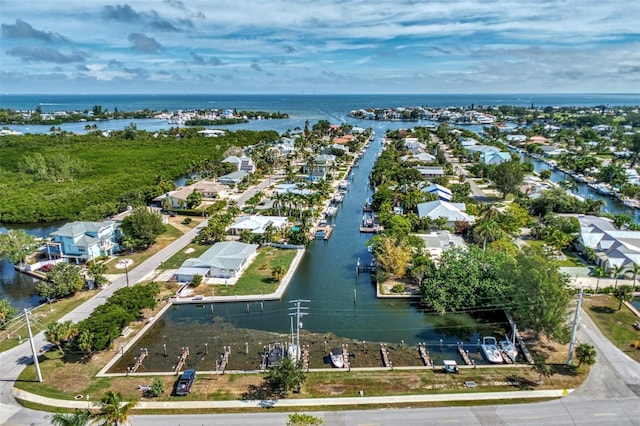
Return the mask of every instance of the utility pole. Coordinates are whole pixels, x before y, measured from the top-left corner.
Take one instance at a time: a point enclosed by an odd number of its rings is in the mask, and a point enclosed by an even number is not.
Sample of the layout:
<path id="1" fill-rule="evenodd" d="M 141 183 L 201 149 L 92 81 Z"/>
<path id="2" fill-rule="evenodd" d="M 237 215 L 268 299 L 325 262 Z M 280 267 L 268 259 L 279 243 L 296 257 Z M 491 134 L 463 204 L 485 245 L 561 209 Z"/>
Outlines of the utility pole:
<path id="1" fill-rule="evenodd" d="M 36 371 L 38 383 L 43 381 L 41 372 L 38 360 L 38 358 L 32 333 L 29 320 L 29 313 L 25 307 L 24 312 L 29 338 L 31 348 L 33 356 L 33 360 Z"/>
<path id="2" fill-rule="evenodd" d="M 579 296 L 576 308 L 573 325 L 571 338 L 569 346 L 568 356 L 566 364 L 568 366 L 570 366 L 572 361 L 572 356 L 574 348 L 575 336 L 577 331 L 579 316 L 581 305 L 583 298 L 583 288 L 580 288 Z"/>
<path id="3" fill-rule="evenodd" d="M 301 321 L 301 317 L 309 314 L 306 312 L 302 312 L 301 309 L 308 309 L 308 307 L 301 306 L 301 303 L 310 303 L 310 300 L 305 300 L 300 299 L 296 300 L 290 301 L 290 303 L 295 303 L 295 307 L 290 308 L 290 310 L 296 310 L 288 315 L 292 316 L 292 318 L 295 314 L 296 318 L 296 349 L 297 347 L 296 354 L 297 362 L 300 358 L 301 353 L 300 344 L 300 330 L 303 325 Z"/>

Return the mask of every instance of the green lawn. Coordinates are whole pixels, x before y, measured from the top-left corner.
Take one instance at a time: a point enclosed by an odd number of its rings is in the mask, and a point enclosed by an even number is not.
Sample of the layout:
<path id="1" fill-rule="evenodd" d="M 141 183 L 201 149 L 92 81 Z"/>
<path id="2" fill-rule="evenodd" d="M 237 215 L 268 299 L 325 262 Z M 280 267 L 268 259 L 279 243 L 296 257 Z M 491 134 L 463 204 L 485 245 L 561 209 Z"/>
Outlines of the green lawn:
<path id="1" fill-rule="evenodd" d="M 633 325 L 636 321 L 640 321 L 629 309 L 624 306 L 618 311 L 619 301 L 612 296 L 608 295 L 599 294 L 586 298 L 584 305 L 584 309 L 594 321 L 605 336 L 622 351 L 629 356 L 640 363 L 640 331 L 635 329 Z"/>
<path id="2" fill-rule="evenodd" d="M 197 258 L 210 248 L 211 248 L 211 245 L 204 245 L 195 243 L 191 243 L 182 250 L 176 254 L 159 266 L 159 269 L 165 270 L 168 269 L 178 269 L 182 265 L 184 261 L 190 258 Z M 193 248 L 193 251 L 189 250 Z"/>
<path id="3" fill-rule="evenodd" d="M 249 295 L 268 294 L 274 292 L 280 282 L 272 278 L 271 271 L 273 266 L 278 265 L 282 265 L 287 271 L 298 250 L 293 250 L 279 249 L 271 247 L 262 247 L 257 256 L 238 281 L 234 286 L 216 286 L 215 291 L 216 296 L 239 295 Z"/>
<path id="4" fill-rule="evenodd" d="M 107 269 L 106 274 L 121 274 L 125 272 L 124 269 L 117 268 L 118 261 L 125 258 L 133 261 L 127 268 L 130 270 L 137 266 L 167 246 L 181 236 L 183 233 L 172 225 L 164 225 L 164 231 L 157 238 L 155 243 L 148 249 L 140 252 L 132 253 L 126 253 L 111 260 L 107 265 Z"/>
<path id="5" fill-rule="evenodd" d="M 51 324 L 57 321 L 62 317 L 83 303 L 91 297 L 96 294 L 96 291 L 81 291 L 72 297 L 59 300 L 47 306 L 41 306 L 32 312 L 30 319 L 32 331 L 34 335 L 47 328 Z M 26 324 L 24 320 L 11 322 L 5 330 L 0 330 L 0 353 L 12 348 L 23 342 L 28 333 L 26 329 Z"/>

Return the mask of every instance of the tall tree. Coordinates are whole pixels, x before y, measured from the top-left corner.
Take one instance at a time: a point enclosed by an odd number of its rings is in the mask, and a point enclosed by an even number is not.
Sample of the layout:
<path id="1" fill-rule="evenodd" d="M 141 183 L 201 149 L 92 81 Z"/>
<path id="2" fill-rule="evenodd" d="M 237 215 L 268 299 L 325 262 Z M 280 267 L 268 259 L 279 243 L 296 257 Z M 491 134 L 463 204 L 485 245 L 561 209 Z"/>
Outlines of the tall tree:
<path id="1" fill-rule="evenodd" d="M 640 265 L 639 265 L 634 262 L 627 270 L 627 272 L 631 273 L 633 276 L 633 287 L 632 292 L 635 292 L 636 288 L 637 281 L 637 277 L 640 272 Z"/>
<path id="2" fill-rule="evenodd" d="M 49 299 L 64 298 L 72 295 L 83 287 L 84 281 L 82 277 L 78 266 L 63 262 L 60 262 L 53 266 L 49 272 L 45 276 L 44 280 L 40 282 L 36 285 L 36 292 L 44 298 Z"/>
<path id="3" fill-rule="evenodd" d="M 265 377 L 265 381 L 274 393 L 282 397 L 286 397 L 289 391 L 298 387 L 307 379 L 302 369 L 302 363 L 294 363 L 289 357 L 284 357 L 278 365 L 268 371 Z"/>
<path id="4" fill-rule="evenodd" d="M 107 283 L 107 279 L 104 275 L 107 270 L 107 266 L 105 264 L 94 259 L 89 263 L 88 268 L 88 273 L 89 277 L 93 280 L 93 282 L 96 287 L 100 287 Z"/>
<path id="5" fill-rule="evenodd" d="M 0 258 L 7 257 L 12 264 L 23 263 L 26 256 L 38 248 L 39 244 L 35 236 L 28 234 L 23 230 L 15 230 L 11 229 L 5 234 L 0 233 Z"/>
<path id="6" fill-rule="evenodd" d="M 604 277 L 608 275 L 604 267 L 594 267 L 592 272 L 593 274 L 597 279 L 596 284 L 595 293 L 598 293 L 600 278 Z"/>
<path id="7" fill-rule="evenodd" d="M 622 265 L 613 265 L 611 269 L 611 273 L 614 275 L 615 281 L 614 285 L 614 289 L 615 291 L 618 287 L 618 280 L 621 274 L 625 271 L 625 267 Z"/>
<path id="8" fill-rule="evenodd" d="M 541 248 L 535 247 L 525 247 L 521 253 L 516 257 L 516 266 L 512 271 L 508 271 L 508 275 L 512 283 L 514 305 L 513 312 L 515 316 L 519 318 L 537 334 L 546 334 L 563 340 L 568 337 L 568 331 L 566 325 L 566 317 L 571 295 L 568 275 L 561 273 L 556 262 L 547 258 Z"/>
<path id="9" fill-rule="evenodd" d="M 489 173 L 489 177 L 494 183 L 497 188 L 502 194 L 504 200 L 509 193 L 517 193 L 520 185 L 522 185 L 524 178 L 524 173 L 519 161 L 515 160 L 511 160 L 502 163 L 494 167 Z"/>
<path id="10" fill-rule="evenodd" d="M 619 305 L 618 310 L 622 310 L 621 309 L 623 302 L 628 302 L 632 300 L 633 299 L 633 295 L 631 292 L 631 286 L 626 285 L 622 285 L 614 290 L 614 297 L 619 300 Z"/>
<path id="11" fill-rule="evenodd" d="M 163 231 L 164 227 L 160 214 L 152 211 L 145 207 L 140 207 L 135 209 L 132 213 L 123 220 L 121 227 L 122 232 L 124 236 L 124 245 L 129 248 L 135 250 L 148 248 L 155 242 L 158 235 Z"/>
<path id="12" fill-rule="evenodd" d="M 4 298 L 5 299 L 0 299 L 0 330 L 4 329 L 9 321 L 15 317 L 18 312 L 18 309 L 12 306 L 8 299 Z"/>
<path id="13" fill-rule="evenodd" d="M 128 419 L 133 408 L 137 405 L 137 401 L 124 402 L 122 399 L 122 395 L 113 391 L 108 391 L 100 398 L 100 411 L 97 416 L 96 416 L 100 425 L 109 426 L 118 426 L 128 424 Z"/>

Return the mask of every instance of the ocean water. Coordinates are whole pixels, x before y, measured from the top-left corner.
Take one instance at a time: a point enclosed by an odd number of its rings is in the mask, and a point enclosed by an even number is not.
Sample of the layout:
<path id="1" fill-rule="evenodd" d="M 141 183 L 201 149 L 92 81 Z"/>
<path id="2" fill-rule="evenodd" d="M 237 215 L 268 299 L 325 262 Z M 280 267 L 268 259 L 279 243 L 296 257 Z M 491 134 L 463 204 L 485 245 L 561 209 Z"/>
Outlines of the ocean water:
<path id="1" fill-rule="evenodd" d="M 36 94 L 20 95 L 12 95 L 0 94 L 0 108 L 12 108 L 18 110 L 33 110 L 39 105 L 45 113 L 64 110 L 91 110 L 95 104 L 112 111 L 116 108 L 127 111 L 142 109 L 173 111 L 183 109 L 210 108 L 235 108 L 242 110 L 282 111 L 300 117 L 343 115 L 353 109 L 377 107 L 429 106 L 436 107 L 459 106 L 498 106 L 503 105 L 526 106 L 583 106 L 606 105 L 611 106 L 640 105 L 640 94 L 480 94 L 352 95 L 238 95 L 194 94 L 152 95 L 147 94 L 59 95 Z"/>

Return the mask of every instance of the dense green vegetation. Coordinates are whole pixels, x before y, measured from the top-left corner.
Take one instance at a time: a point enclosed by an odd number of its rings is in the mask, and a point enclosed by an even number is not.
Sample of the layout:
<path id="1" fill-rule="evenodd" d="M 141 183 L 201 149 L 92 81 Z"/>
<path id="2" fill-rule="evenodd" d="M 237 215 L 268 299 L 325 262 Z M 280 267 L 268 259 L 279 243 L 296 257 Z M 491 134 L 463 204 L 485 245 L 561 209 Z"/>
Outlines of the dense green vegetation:
<path id="1" fill-rule="evenodd" d="M 128 205 L 139 206 L 172 188 L 171 180 L 188 173 L 190 165 L 204 161 L 218 165 L 224 152 L 231 146 L 243 147 L 266 140 L 277 140 L 278 134 L 272 131 L 255 132 L 242 130 L 214 138 L 206 138 L 197 133 L 197 129 L 172 129 L 155 134 L 136 130 L 134 125 L 122 131 L 114 131 L 109 138 L 97 132 L 84 135 L 76 135 L 60 132 L 51 135 L 31 134 L 20 136 L 4 136 L 0 142 L 0 223 L 23 223 L 78 219 L 95 220 L 125 209 Z"/>

